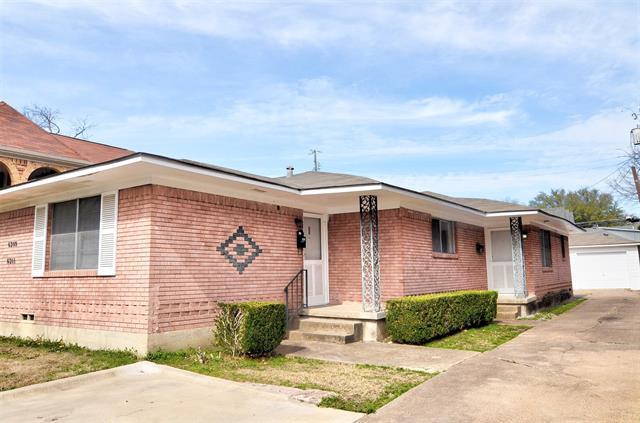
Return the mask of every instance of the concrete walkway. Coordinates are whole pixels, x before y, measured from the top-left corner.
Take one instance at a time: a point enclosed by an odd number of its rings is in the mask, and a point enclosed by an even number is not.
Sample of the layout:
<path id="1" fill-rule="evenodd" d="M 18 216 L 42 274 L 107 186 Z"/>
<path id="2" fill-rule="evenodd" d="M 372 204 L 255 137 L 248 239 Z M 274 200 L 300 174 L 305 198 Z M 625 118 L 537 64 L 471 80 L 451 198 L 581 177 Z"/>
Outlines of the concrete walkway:
<path id="1" fill-rule="evenodd" d="M 319 407 L 291 398 L 307 392 L 291 388 L 239 383 L 205 376 L 147 362 L 140 362 L 128 366 L 60 380 L 0 393 L 0 422 L 202 422 L 352 422 L 360 418 L 361 414 Z"/>
<path id="2" fill-rule="evenodd" d="M 433 421 L 438 422 L 588 422 L 640 422 L 640 293 L 619 290 L 595 292 L 589 295 L 589 300 L 563 315 L 527 331 L 514 340 L 497 349 L 471 358 L 412 390 L 363 420 L 367 422 Z"/>
<path id="3" fill-rule="evenodd" d="M 277 349 L 278 353 L 286 355 L 357 364 L 365 364 L 395 367 L 432 372 L 443 372 L 452 366 L 478 354 L 478 352 L 441 349 L 407 345 L 389 344 L 374 342 L 343 344 L 336 344 L 313 342 L 302 342 L 284 341 Z"/>

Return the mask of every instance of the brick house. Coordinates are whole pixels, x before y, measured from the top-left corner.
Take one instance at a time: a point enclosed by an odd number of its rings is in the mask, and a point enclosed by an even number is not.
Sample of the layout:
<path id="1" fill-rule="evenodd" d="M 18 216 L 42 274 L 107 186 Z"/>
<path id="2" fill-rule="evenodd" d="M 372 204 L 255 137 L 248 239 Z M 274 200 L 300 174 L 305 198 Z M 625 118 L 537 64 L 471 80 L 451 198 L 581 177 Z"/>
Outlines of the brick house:
<path id="1" fill-rule="evenodd" d="M 307 172 L 272 178 L 201 163 L 141 153 L 134 153 L 93 164 L 88 164 L 0 190 L 0 335 L 42 336 L 99 348 L 134 348 L 140 352 L 209 342 L 218 302 L 245 300 L 286 300 L 289 311 L 314 317 L 331 318 L 352 324 L 357 339 L 378 340 L 383 336 L 384 301 L 398 296 L 467 289 L 496 289 L 505 313 L 521 314 L 572 291 L 567 235 L 580 231 L 568 217 L 554 212 L 483 199 L 455 198 L 429 192 L 418 192 L 362 177 L 321 172 Z M 2 142 L 12 138 L 12 125 L 0 127 Z M 294 333 L 305 339 L 304 329 Z"/>

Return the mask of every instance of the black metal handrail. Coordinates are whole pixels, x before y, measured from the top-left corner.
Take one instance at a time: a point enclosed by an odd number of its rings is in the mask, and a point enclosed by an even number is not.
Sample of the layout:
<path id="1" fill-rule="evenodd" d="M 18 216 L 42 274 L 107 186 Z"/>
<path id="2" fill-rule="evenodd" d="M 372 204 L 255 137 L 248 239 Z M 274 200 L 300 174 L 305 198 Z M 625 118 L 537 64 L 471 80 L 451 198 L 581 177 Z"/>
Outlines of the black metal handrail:
<path id="1" fill-rule="evenodd" d="M 291 280 L 284 289 L 287 323 L 292 316 L 297 316 L 303 308 L 308 307 L 308 273 L 306 269 L 301 269 Z"/>

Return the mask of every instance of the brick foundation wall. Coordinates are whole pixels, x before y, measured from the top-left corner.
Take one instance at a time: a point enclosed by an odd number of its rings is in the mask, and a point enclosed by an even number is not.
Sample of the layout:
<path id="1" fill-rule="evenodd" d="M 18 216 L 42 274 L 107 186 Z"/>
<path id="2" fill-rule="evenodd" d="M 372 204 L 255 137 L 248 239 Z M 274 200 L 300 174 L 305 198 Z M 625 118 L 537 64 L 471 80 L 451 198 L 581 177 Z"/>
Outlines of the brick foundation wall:
<path id="1" fill-rule="evenodd" d="M 149 186 L 120 190 L 119 202 L 117 253 L 117 275 L 113 277 L 98 277 L 95 271 L 80 271 L 46 272 L 44 277 L 32 279 L 31 274 L 34 208 L 27 208 L 0 214 L 0 322 L 19 323 L 22 313 L 34 314 L 36 324 L 68 327 L 144 333 L 148 329 L 148 300 L 149 252 L 151 191 Z M 15 259 L 15 264 L 7 264 L 7 258 Z M 16 241 L 18 246 L 10 247 L 8 243 Z M 51 244 L 47 241 L 47 258 Z"/>
<path id="2" fill-rule="evenodd" d="M 260 300 L 283 301 L 283 289 L 288 282 L 303 266 L 303 256 L 297 251 L 295 218 L 302 218 L 302 210 L 208 194 L 153 185 L 153 199 L 151 259 L 151 303 L 152 315 L 149 329 L 151 333 L 212 326 L 217 312 L 217 303 L 221 301 Z M 235 232 L 239 226 L 258 244 L 262 252 L 241 274 L 215 249 Z"/>
<path id="3" fill-rule="evenodd" d="M 483 228 L 456 222 L 456 254 L 452 256 L 432 253 L 431 216 L 425 213 L 400 208 L 379 211 L 379 239 L 381 290 L 382 302 L 397 296 L 468 289 L 487 289 L 486 261 L 484 253 L 478 254 L 475 247 L 476 243 L 484 244 L 484 232 Z M 329 226 L 329 274 L 331 302 L 352 301 L 361 301 L 361 279 L 359 217 L 358 213 L 330 215 Z"/>
<path id="4" fill-rule="evenodd" d="M 534 226 L 529 225 L 524 228 L 528 235 L 524 242 L 525 266 L 528 292 L 537 296 L 540 301 L 547 293 L 565 290 L 572 290 L 572 285 L 570 265 L 569 248 L 566 238 L 564 239 L 565 245 L 565 258 L 562 257 L 561 248 L 562 236 L 551 231 L 551 240 L 552 266 L 549 268 L 542 268 L 541 234 L 540 229 Z"/>

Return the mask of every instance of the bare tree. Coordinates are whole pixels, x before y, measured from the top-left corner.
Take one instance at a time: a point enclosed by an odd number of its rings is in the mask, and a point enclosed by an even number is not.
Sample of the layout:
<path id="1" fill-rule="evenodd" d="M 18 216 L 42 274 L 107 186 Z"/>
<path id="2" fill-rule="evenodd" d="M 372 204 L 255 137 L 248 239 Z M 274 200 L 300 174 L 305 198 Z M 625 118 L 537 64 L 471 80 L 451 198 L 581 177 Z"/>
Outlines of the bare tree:
<path id="1" fill-rule="evenodd" d="M 96 125 L 90 122 L 86 116 L 81 119 L 76 119 L 73 123 L 72 131 L 73 133 L 73 137 L 77 138 L 88 139 L 89 135 L 89 130 L 93 129 Z"/>
<path id="2" fill-rule="evenodd" d="M 60 120 L 62 122 L 61 113 L 57 110 L 42 105 L 34 104 L 30 107 L 25 107 L 23 110 L 23 114 L 32 121 L 45 130 L 54 134 L 61 134 Z M 88 139 L 89 133 L 90 130 L 96 127 L 96 125 L 90 121 L 86 115 L 85 117 L 71 121 L 71 125 L 69 135 L 76 138 Z"/>
<path id="3" fill-rule="evenodd" d="M 615 174 L 609 181 L 609 185 L 614 192 L 622 199 L 632 201 L 637 198 L 640 202 L 640 181 L 637 173 L 640 168 L 640 145 L 636 145 L 632 139 L 630 143 L 630 147 L 624 152 L 624 157 Z M 640 107 L 637 112 L 632 111 L 631 116 L 635 122 L 640 122 Z"/>
<path id="4" fill-rule="evenodd" d="M 60 133 L 60 128 L 57 122 L 60 116 L 60 112 L 45 106 L 41 106 L 34 103 L 31 107 L 25 107 L 23 110 L 23 114 L 32 121 L 42 128 L 51 133 L 58 134 Z"/>

